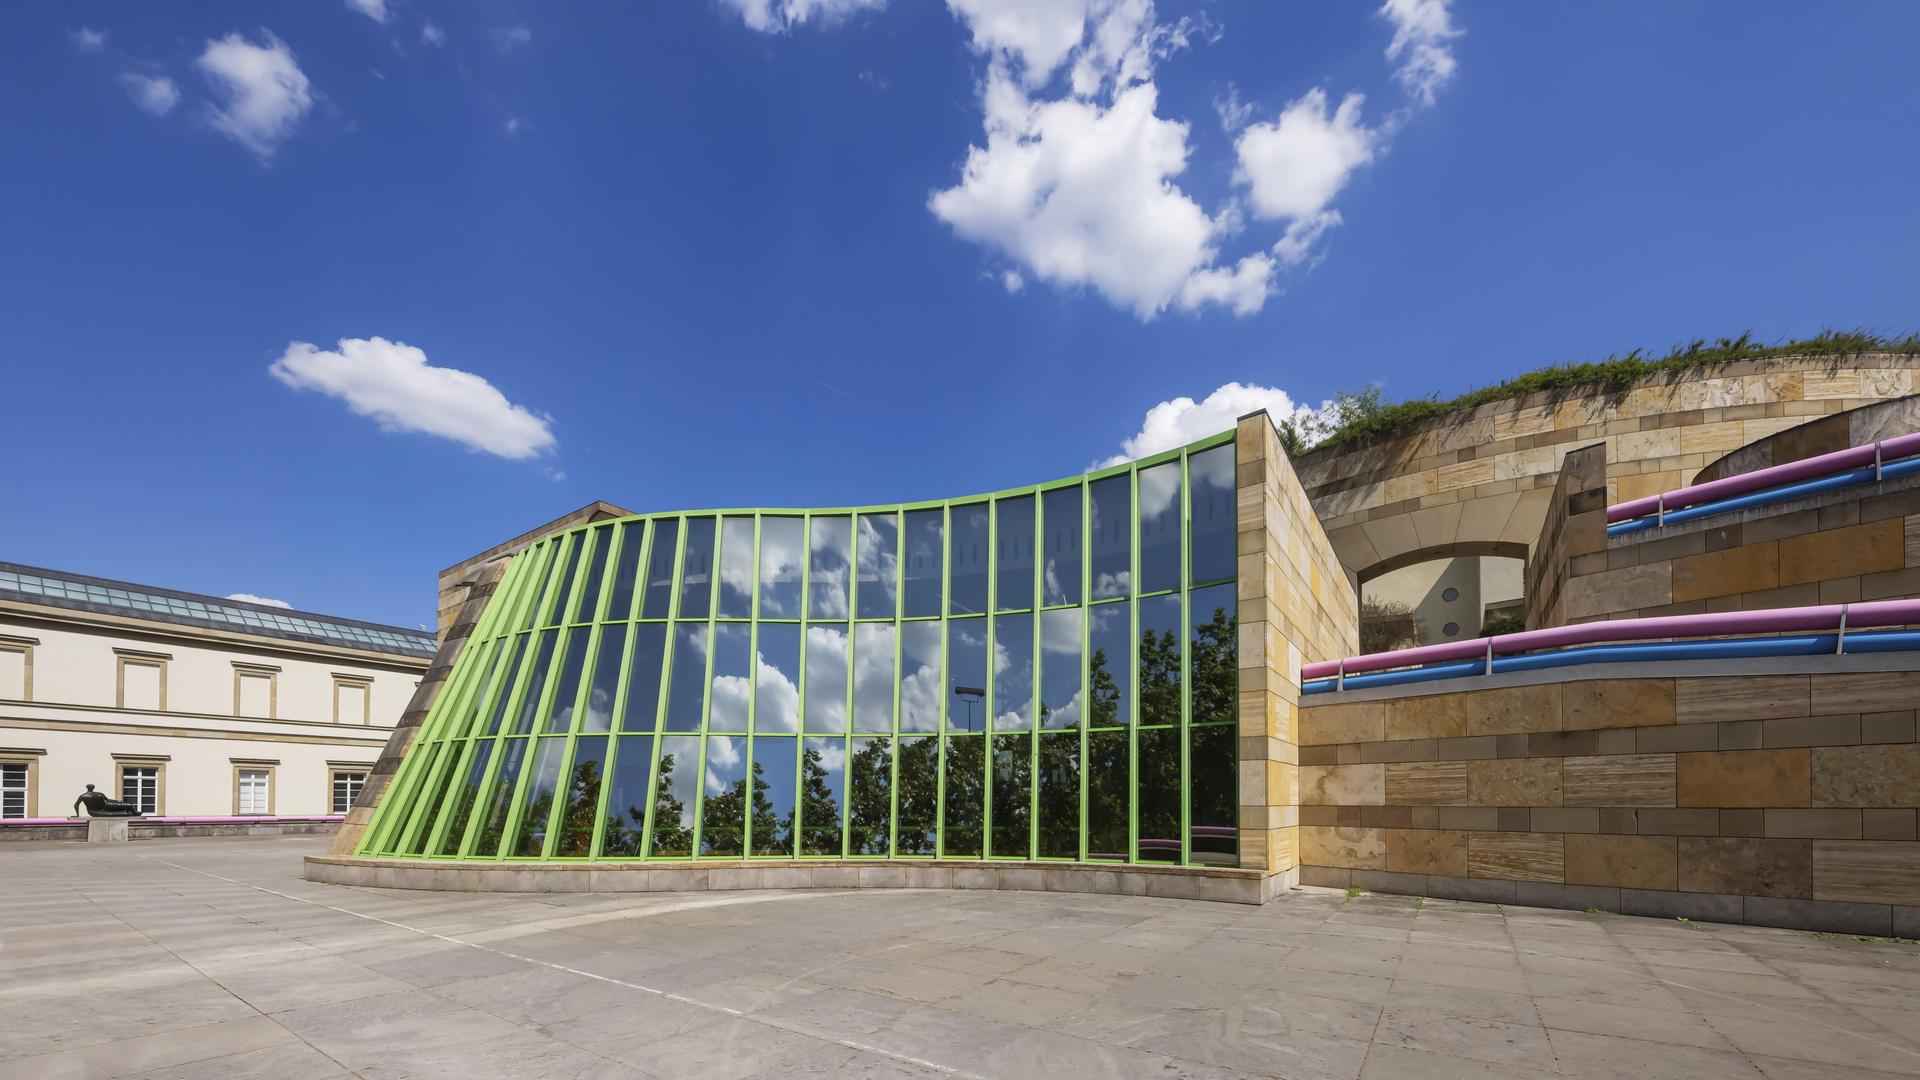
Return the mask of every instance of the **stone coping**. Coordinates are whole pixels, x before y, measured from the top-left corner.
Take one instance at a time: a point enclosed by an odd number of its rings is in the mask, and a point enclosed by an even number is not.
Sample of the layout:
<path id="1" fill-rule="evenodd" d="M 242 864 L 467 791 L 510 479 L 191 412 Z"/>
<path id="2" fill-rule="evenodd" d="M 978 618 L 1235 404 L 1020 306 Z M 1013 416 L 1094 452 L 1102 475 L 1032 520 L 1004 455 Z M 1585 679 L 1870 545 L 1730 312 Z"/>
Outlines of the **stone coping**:
<path id="1" fill-rule="evenodd" d="M 670 892 L 757 889 L 980 889 L 1128 895 L 1262 905 L 1293 884 L 1296 871 L 1271 876 L 1257 869 L 941 860 L 819 860 L 599 863 L 577 862 L 489 862 L 313 855 L 305 858 L 305 877 L 312 881 L 353 886 L 439 891 L 496 892 Z"/>

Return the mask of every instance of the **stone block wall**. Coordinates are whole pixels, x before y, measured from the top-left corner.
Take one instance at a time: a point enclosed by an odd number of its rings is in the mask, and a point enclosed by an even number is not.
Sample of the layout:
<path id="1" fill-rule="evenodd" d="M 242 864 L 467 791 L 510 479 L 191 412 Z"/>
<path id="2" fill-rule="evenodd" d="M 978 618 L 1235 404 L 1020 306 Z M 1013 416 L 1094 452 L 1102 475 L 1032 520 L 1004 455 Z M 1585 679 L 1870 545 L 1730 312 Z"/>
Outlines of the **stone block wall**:
<path id="1" fill-rule="evenodd" d="M 1766 437 L 1733 451 L 1702 468 L 1689 483 L 1700 483 L 1795 461 L 1920 431 L 1920 394 L 1874 404 L 1827 416 Z"/>
<path id="2" fill-rule="evenodd" d="M 1357 599 L 1353 585 L 1342 569 L 1265 411 L 1240 418 L 1236 429 L 1240 790 L 1239 822 L 1240 866 L 1291 877 L 1296 866 L 1299 791 L 1297 742 L 1300 671 L 1303 664 L 1352 654 L 1358 650 Z"/>
<path id="3" fill-rule="evenodd" d="M 1573 558 L 1605 550 L 1606 466 L 1604 443 L 1569 452 L 1564 462 L 1549 505 L 1547 518 L 1530 552 L 1526 570 L 1525 597 L 1526 625 L 1529 630 L 1565 624 L 1562 595 Z"/>
<path id="4" fill-rule="evenodd" d="M 1725 674 L 1660 677 L 1582 677 L 1473 688 L 1355 691 L 1313 699 L 1299 711 L 1302 883 L 1392 892 L 1911 937 L 1920 936 L 1920 742 L 1915 741 L 1920 670 L 1860 670 L 1906 662 L 1886 657 L 1809 658 L 1798 673 L 1772 674 L 1783 662 L 1727 662 Z"/>

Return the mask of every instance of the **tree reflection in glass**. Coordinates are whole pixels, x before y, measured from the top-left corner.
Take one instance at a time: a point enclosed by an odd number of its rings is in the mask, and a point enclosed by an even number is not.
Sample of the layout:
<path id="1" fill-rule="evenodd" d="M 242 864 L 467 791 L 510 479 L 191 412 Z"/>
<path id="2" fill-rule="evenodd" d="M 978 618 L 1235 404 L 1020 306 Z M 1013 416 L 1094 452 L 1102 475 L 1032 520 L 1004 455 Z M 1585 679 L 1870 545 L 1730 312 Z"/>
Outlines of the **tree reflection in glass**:
<path id="1" fill-rule="evenodd" d="M 928 737 L 899 739 L 896 846 L 895 855 L 931 855 L 935 853 L 938 816 L 937 804 L 938 786 L 938 738 Z"/>
<path id="2" fill-rule="evenodd" d="M 800 801 L 801 811 L 801 854 L 816 856 L 839 856 L 843 853 L 842 836 L 842 794 L 844 790 L 846 755 L 844 739 L 808 737 L 802 740 Z"/>
<path id="3" fill-rule="evenodd" d="M 604 760 L 607 743 L 606 737 L 586 737 L 577 741 L 568 776 L 554 851 L 556 857 L 584 857 L 590 853 L 596 819 L 597 805 L 603 779 Z"/>
<path id="4" fill-rule="evenodd" d="M 796 738 L 757 736 L 753 740 L 753 803 L 750 833 L 753 854 L 759 856 L 793 856 L 795 849 L 796 803 Z"/>
<path id="5" fill-rule="evenodd" d="M 892 739 L 883 737 L 852 739 L 849 755 L 848 850 L 850 855 L 887 855 L 889 851 L 889 826 L 891 818 Z"/>
<path id="6" fill-rule="evenodd" d="M 698 802 L 698 779 L 700 768 L 700 739 L 696 736 L 671 736 L 660 739 L 661 749 L 655 779 L 655 802 L 653 810 L 652 856 L 683 858 L 692 856 L 694 817 Z"/>
<path id="7" fill-rule="evenodd" d="M 606 805 L 600 854 L 607 856 L 638 857 L 644 855 L 643 840 L 649 788 L 653 740 L 649 735 L 621 736 L 616 742 L 614 763 Z"/>

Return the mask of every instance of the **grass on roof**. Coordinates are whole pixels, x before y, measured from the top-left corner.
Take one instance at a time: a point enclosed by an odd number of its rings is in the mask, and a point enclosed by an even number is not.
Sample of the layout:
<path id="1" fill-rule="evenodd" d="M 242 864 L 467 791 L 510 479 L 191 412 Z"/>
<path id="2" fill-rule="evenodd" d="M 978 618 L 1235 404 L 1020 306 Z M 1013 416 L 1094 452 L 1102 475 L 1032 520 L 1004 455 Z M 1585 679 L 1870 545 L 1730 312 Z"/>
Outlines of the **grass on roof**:
<path id="1" fill-rule="evenodd" d="M 1539 392 L 1569 393 L 1576 390 L 1620 393 L 1651 376 L 1674 375 L 1694 369 L 1736 361 L 1789 356 L 1845 356 L 1872 353 L 1920 354 L 1920 333 L 1891 337 L 1861 330 L 1827 331 L 1814 337 L 1773 344 L 1757 343 L 1748 332 L 1736 338 L 1697 339 L 1655 358 L 1638 349 L 1598 361 L 1560 363 L 1442 401 L 1435 395 L 1409 401 L 1382 403 L 1379 386 L 1337 393 L 1322 416 L 1303 421 L 1285 420 L 1278 423 L 1282 441 L 1292 456 L 1323 448 L 1351 448 L 1402 435 L 1433 418 Z"/>

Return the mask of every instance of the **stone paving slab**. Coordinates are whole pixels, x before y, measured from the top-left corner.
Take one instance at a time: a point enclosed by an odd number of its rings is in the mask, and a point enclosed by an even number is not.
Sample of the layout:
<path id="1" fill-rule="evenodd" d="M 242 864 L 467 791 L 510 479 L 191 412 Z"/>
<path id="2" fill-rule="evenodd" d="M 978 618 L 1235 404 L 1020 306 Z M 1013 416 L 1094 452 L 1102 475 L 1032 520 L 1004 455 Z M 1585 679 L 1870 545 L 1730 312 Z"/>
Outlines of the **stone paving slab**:
<path id="1" fill-rule="evenodd" d="M 1595 1077 L 1789 1080 L 1920 1075 L 1920 945 L 1780 930 L 1300 889 L 1262 908 L 1146 897 L 920 890 L 525 895 L 424 893 L 320 884 L 301 878 L 301 859 L 324 848 L 323 837 L 151 840 L 112 847 L 21 843 L 0 853 L 0 1077 L 39 1078 L 431 1077 L 762 1078 L 786 1077 L 1305 1078 Z"/>

